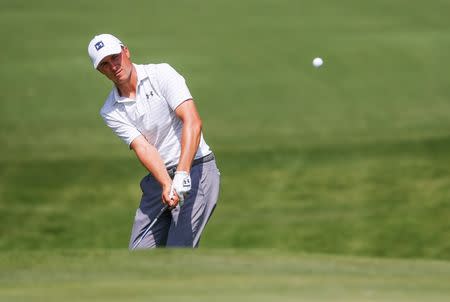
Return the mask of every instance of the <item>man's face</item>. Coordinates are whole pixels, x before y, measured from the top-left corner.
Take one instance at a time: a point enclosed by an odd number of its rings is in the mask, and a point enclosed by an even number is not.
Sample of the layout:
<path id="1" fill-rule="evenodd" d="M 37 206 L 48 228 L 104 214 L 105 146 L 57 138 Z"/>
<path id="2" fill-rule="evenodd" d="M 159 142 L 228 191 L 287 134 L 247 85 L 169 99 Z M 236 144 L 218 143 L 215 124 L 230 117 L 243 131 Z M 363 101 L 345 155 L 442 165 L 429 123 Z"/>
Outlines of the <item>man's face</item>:
<path id="1" fill-rule="evenodd" d="M 121 53 L 117 54 L 110 55 L 102 59 L 97 68 L 98 70 L 112 81 L 117 85 L 125 83 L 130 79 L 132 70 L 132 63 L 130 59 L 130 54 L 128 48 L 123 47 Z"/>

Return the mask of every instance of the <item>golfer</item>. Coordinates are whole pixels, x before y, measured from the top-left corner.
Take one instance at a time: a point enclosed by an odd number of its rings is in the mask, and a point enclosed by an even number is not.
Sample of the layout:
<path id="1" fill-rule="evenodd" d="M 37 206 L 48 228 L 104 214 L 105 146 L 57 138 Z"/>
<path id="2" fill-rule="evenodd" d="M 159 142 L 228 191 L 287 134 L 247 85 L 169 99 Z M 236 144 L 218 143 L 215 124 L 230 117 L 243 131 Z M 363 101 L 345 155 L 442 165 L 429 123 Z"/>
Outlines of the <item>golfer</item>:
<path id="1" fill-rule="evenodd" d="M 142 197 L 134 219 L 129 246 L 130 248 L 141 239 L 138 248 L 170 247 L 197 247 L 202 233 L 216 205 L 219 193 L 220 174 L 216 164 L 214 155 L 202 136 L 202 122 L 184 78 L 168 64 L 159 64 L 139 65 L 132 63 L 129 49 L 117 38 L 109 34 L 102 34 L 94 37 L 89 43 L 88 52 L 94 68 L 111 80 L 114 85 L 100 112 L 107 126 L 134 151 L 139 160 L 150 173 L 141 180 Z M 142 234 L 162 209 L 164 203 L 169 206 L 152 227 L 149 233 L 142 240 Z"/>

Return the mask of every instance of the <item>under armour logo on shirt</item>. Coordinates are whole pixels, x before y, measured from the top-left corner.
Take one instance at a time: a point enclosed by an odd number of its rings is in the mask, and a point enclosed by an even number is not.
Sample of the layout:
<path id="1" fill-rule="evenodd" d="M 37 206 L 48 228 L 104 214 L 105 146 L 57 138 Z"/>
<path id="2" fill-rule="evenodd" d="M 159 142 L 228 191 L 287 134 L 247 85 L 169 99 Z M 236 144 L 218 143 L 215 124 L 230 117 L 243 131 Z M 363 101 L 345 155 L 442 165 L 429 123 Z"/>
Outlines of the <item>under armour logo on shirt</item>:
<path id="1" fill-rule="evenodd" d="M 146 98 L 149 99 L 150 96 L 153 96 L 153 91 L 149 91 L 151 92 L 148 94 L 146 94 Z"/>
<path id="2" fill-rule="evenodd" d="M 101 41 L 100 41 L 96 43 L 95 46 L 96 50 L 98 51 L 102 48 L 104 47 L 104 43 Z"/>

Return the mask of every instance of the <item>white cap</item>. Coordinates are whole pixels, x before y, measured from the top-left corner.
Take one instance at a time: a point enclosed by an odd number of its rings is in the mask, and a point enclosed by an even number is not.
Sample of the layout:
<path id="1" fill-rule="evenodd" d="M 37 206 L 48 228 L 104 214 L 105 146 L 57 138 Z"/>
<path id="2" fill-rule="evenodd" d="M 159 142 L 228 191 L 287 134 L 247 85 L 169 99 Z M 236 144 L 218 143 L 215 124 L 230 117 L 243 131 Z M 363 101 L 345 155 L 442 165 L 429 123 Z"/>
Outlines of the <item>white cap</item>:
<path id="1" fill-rule="evenodd" d="M 114 36 L 109 34 L 101 34 L 94 37 L 90 42 L 88 48 L 88 52 L 94 68 L 97 68 L 98 64 L 100 63 L 102 59 L 109 55 L 116 54 L 120 53 L 122 49 L 123 43 L 118 39 Z"/>

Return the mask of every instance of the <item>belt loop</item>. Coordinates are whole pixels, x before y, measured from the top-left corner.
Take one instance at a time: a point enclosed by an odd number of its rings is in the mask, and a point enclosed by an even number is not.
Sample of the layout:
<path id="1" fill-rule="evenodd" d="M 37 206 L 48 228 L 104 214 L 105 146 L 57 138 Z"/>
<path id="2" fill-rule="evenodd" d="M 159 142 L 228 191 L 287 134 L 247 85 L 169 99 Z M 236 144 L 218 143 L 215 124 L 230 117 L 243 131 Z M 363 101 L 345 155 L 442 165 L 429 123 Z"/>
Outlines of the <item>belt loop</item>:
<path id="1" fill-rule="evenodd" d="M 167 170 L 168 173 L 170 178 L 173 179 L 176 171 L 176 168 L 178 167 L 174 166 L 176 167 L 172 167 L 168 169 Z"/>

